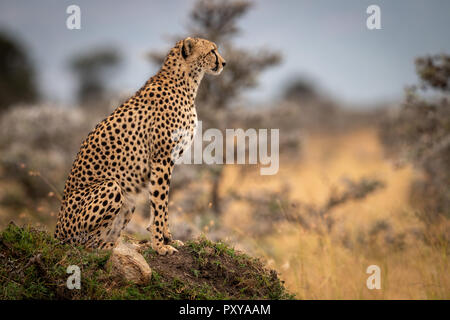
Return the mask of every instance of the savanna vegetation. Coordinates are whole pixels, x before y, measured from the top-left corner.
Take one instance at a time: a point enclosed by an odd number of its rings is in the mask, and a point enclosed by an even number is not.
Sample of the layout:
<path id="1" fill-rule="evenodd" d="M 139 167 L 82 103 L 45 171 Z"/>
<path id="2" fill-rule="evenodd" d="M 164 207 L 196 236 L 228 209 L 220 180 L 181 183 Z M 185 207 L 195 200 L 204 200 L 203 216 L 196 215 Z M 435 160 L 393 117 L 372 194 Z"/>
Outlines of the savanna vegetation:
<path id="1" fill-rule="evenodd" d="M 206 78 L 200 89 L 197 104 L 204 128 L 280 128 L 280 170 L 275 176 L 261 176 L 258 165 L 178 165 L 174 171 L 169 208 L 172 232 L 176 238 L 189 242 L 180 252 L 180 261 L 172 261 L 170 267 L 185 261 L 187 277 L 183 278 L 174 273 L 165 274 L 161 258 L 148 251 L 145 256 L 152 268 L 155 281 L 147 287 L 118 286 L 109 280 L 106 266 L 107 253 L 89 252 L 60 245 L 49 236 L 55 224 L 65 178 L 81 141 L 93 127 L 125 98 L 108 90 L 108 77 L 120 62 L 120 54 L 109 48 L 69 59 L 68 64 L 78 82 L 77 97 L 83 107 L 62 108 L 40 100 L 33 83 L 33 68 L 29 66 L 9 76 L 12 80 L 27 74 L 27 99 L 17 99 L 15 93 L 0 96 L 0 224 L 0 278 L 2 298 L 118 298 L 122 299 L 173 298 L 278 298 L 317 299 L 450 299 L 449 255 L 450 251 L 450 117 L 449 100 L 450 56 L 443 54 L 416 58 L 417 82 L 407 89 L 403 101 L 397 106 L 382 106 L 376 109 L 352 109 L 324 95 L 305 79 L 291 79 L 283 94 L 269 106 L 249 109 L 242 104 L 241 94 L 258 83 L 258 76 L 282 62 L 284 53 L 236 47 L 235 40 L 240 31 L 238 22 L 252 7 L 252 2 L 198 0 L 190 13 L 187 34 L 203 36 L 217 42 L 227 58 L 227 68 L 219 78 Z M 72 293 L 63 288 L 63 263 L 81 262 L 86 273 L 83 284 L 87 291 Z M 125 233 L 142 240 L 149 238 L 145 228 L 149 218 L 148 198 L 144 195 Z M 377 264 L 381 269 L 381 290 L 368 290 L 366 268 Z M 0 42 L 17 59 L 28 60 L 9 37 Z M 160 63 L 164 47 L 160 52 L 148 52 L 150 63 Z M 286 291 L 276 275 L 265 268 L 274 269 L 285 283 Z M 218 284 L 226 278 L 229 285 Z M 262 263 L 246 255 L 260 258 Z"/>

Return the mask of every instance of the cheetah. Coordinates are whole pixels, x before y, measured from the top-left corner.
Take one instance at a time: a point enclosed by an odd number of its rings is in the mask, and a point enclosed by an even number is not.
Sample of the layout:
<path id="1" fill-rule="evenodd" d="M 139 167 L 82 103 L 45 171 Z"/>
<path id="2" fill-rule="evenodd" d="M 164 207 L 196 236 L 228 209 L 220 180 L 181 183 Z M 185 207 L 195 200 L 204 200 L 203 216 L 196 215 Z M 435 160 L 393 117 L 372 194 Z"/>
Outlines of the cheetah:
<path id="1" fill-rule="evenodd" d="M 140 192 L 148 192 L 151 206 L 151 219 L 147 229 L 151 234 L 151 246 L 160 256 L 177 252 L 176 245 L 182 245 L 181 241 L 173 240 L 168 223 L 168 201 L 171 176 L 176 161 L 189 146 L 193 139 L 197 124 L 196 108 L 194 102 L 200 82 L 205 74 L 219 75 L 227 63 L 219 53 L 217 45 L 205 39 L 189 37 L 178 42 L 169 52 L 160 70 L 152 77 L 132 97 L 96 126 L 83 142 L 65 184 L 64 192 L 56 226 L 55 237 L 61 241 L 90 248 L 107 249 L 113 248 L 122 231 L 130 220 L 135 208 L 134 200 Z"/>

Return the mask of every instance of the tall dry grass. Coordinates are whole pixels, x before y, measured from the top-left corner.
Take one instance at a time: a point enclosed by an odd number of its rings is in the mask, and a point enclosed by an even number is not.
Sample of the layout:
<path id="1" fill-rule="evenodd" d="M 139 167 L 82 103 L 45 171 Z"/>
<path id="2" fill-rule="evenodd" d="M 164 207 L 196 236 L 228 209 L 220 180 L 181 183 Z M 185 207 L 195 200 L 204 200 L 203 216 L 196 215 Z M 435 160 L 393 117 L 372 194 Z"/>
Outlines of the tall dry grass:
<path id="1" fill-rule="evenodd" d="M 233 201 L 222 218 L 223 225 L 233 232 L 239 247 L 265 258 L 269 265 L 279 270 L 289 289 L 296 293 L 299 299 L 450 299 L 450 284 L 448 252 L 445 242 L 429 244 L 424 240 L 424 226 L 408 203 L 409 191 L 413 179 L 420 174 L 410 167 L 396 168 L 384 158 L 375 130 L 365 129 L 339 135 L 311 135 L 305 139 L 304 153 L 301 159 L 281 159 L 279 174 L 274 176 L 259 176 L 257 168 L 247 169 L 244 175 L 238 166 L 227 166 L 224 182 L 221 187 L 222 197 L 231 191 L 242 194 L 254 194 L 266 191 L 279 191 L 288 185 L 289 201 L 321 206 L 330 195 L 330 191 L 340 187 L 346 179 L 369 177 L 383 181 L 384 186 L 362 199 L 347 202 L 332 209 L 328 214 L 333 216 L 334 225 L 331 230 L 317 226 L 307 229 L 296 223 L 277 220 L 270 225 L 271 231 L 255 239 L 251 229 L 261 223 L 258 215 L 246 201 Z M 367 267 L 374 264 L 381 268 L 381 290 L 369 290 L 365 284 L 369 276 L 366 272 Z M 285 208 L 280 203 L 280 208 L 273 208 L 276 214 L 283 215 Z M 320 219 L 313 222 L 320 224 Z M 281 191 L 280 197 L 285 196 Z"/>

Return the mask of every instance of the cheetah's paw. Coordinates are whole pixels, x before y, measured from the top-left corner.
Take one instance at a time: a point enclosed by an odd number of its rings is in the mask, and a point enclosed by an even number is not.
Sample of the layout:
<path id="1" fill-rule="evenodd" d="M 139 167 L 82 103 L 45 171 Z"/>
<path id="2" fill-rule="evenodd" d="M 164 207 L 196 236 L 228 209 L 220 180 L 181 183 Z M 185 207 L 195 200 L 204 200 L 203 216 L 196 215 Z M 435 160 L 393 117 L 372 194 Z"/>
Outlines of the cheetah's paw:
<path id="1" fill-rule="evenodd" d="M 163 245 L 159 247 L 153 249 L 160 255 L 171 255 L 179 251 L 175 248 L 169 245 Z"/>

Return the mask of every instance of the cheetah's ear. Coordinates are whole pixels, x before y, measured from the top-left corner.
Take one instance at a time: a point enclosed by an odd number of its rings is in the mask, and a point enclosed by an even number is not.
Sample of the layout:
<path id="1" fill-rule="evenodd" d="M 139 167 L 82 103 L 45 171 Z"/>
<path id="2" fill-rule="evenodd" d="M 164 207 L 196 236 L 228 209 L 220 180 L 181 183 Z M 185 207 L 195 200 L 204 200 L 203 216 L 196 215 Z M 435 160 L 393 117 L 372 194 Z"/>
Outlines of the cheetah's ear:
<path id="1" fill-rule="evenodd" d="M 190 54 L 191 56 L 192 52 L 194 45 L 194 39 L 193 39 L 189 37 L 183 41 L 182 51 L 182 57 L 186 59 Z"/>

